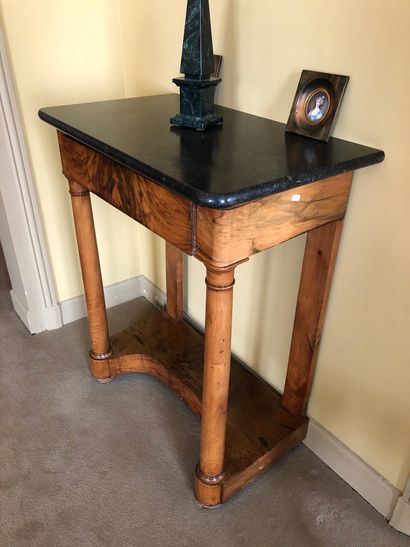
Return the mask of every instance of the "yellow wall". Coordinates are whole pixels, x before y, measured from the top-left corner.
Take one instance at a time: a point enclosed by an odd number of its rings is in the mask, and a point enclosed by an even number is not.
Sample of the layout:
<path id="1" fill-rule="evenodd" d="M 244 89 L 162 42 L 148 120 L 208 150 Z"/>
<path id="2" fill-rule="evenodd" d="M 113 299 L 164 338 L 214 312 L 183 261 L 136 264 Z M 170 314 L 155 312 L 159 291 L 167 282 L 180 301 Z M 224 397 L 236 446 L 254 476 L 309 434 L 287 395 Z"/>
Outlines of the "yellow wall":
<path id="1" fill-rule="evenodd" d="M 410 187 L 405 171 L 410 147 L 408 97 L 410 81 L 407 65 L 410 52 L 410 5 L 408 0 L 370 0 L 335 2 L 320 0 L 281 2 L 274 0 L 211 0 L 216 52 L 224 55 L 223 82 L 218 92 L 219 103 L 281 121 L 286 121 L 302 67 L 352 76 L 336 126 L 335 136 L 385 149 L 386 162 L 357 173 L 345 225 L 311 401 L 309 413 L 394 485 L 401 489 L 410 470 L 410 357 L 408 339 L 410 328 L 410 261 L 408 248 Z M 35 118 L 39 106 L 175 91 L 170 79 L 178 74 L 186 0 L 0 0 L 49 247 L 60 300 L 80 293 L 81 289 L 65 184 L 61 176 L 53 131 Z M 233 341 L 234 351 L 276 386 L 282 390 L 304 243 L 303 237 L 259 255 L 237 269 Z M 138 246 L 141 251 L 141 271 L 164 289 L 163 243 L 103 205 L 97 205 L 97 225 L 101 238 L 103 271 L 106 284 L 138 274 Z M 204 269 L 200 263 L 188 260 L 188 312 L 201 321 L 204 315 Z"/>
<path id="2" fill-rule="evenodd" d="M 41 213 L 59 300 L 65 300 L 83 292 L 75 243 L 67 181 L 61 174 L 61 167 L 54 129 L 38 119 L 37 112 L 40 107 L 123 97 L 123 78 L 120 27 L 117 2 L 110 0 L 0 0 L 2 25 L 9 51 L 9 59 L 14 74 L 17 95 L 34 175 Z M 98 234 L 104 283 L 108 284 L 140 274 L 137 240 L 137 229 L 131 220 L 95 198 L 95 220 Z"/>

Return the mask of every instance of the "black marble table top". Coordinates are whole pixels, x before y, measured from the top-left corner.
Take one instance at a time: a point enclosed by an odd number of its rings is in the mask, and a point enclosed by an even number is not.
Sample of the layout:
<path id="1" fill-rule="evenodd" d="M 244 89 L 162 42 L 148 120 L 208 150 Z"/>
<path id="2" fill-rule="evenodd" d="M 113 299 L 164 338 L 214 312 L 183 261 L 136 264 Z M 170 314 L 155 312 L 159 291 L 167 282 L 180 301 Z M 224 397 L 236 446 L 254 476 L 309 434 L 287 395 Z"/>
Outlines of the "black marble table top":
<path id="1" fill-rule="evenodd" d="M 56 127 L 66 134 L 141 174 L 202 206 L 219 209 L 223 209 L 253 201 L 262 197 L 383 161 L 385 155 L 382 151 L 334 138 L 325 143 L 299 136 L 285 133 L 285 124 L 219 106 L 216 110 L 224 117 L 224 125 L 203 132 L 187 128 L 170 128 L 169 120 L 179 108 L 179 96 L 175 94 L 45 108 L 40 110 L 39 115 L 41 119 Z"/>

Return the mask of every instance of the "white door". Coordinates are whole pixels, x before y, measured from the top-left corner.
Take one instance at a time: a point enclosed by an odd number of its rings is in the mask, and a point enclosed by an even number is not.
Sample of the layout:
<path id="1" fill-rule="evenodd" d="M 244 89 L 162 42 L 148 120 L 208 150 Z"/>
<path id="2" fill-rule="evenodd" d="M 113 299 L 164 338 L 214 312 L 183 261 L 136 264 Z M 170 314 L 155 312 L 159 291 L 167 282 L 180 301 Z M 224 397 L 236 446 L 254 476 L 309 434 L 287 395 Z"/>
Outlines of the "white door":
<path id="1" fill-rule="evenodd" d="M 14 309 L 32 334 L 62 326 L 60 309 L 57 303 L 45 249 L 25 147 L 6 57 L 3 39 L 0 31 L 0 241 L 3 249 L 12 287 L 11 293 Z"/>

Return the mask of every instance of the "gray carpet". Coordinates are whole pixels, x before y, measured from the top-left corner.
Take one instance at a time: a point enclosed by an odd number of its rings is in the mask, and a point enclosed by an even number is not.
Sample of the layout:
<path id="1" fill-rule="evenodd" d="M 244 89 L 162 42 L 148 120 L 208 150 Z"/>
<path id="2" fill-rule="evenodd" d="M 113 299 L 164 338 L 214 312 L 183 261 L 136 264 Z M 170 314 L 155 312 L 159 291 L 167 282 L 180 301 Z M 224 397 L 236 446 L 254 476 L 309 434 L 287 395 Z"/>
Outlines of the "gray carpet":
<path id="1" fill-rule="evenodd" d="M 142 375 L 125 375 L 104 386 L 91 380 L 87 366 L 87 327 L 84 319 L 57 331 L 30 336 L 12 310 L 4 266 L 0 265 L 0 546 L 202 546 L 302 547 L 358 546 L 410 546 L 410 539 L 392 530 L 377 512 L 305 447 L 296 449 L 224 506 L 213 510 L 202 509 L 194 500 L 192 490 L 193 471 L 198 457 L 199 422 L 183 402 L 156 380 Z M 110 310 L 111 331 L 122 329 L 136 311 L 130 302 Z"/>

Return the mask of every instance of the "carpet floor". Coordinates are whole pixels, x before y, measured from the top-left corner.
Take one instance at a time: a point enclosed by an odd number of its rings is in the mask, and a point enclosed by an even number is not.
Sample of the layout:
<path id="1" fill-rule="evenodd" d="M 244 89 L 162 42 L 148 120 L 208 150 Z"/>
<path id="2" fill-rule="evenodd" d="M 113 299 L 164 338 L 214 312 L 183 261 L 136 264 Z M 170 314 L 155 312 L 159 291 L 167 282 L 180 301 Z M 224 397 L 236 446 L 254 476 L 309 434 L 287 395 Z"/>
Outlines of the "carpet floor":
<path id="1" fill-rule="evenodd" d="M 0 546 L 51 546 L 119 546 L 159 546 L 339 547 L 401 547 L 410 546 L 410 538 L 394 531 L 376 511 L 304 446 L 297 448 L 225 505 L 212 511 L 200 507 L 192 497 L 193 471 L 198 458 L 200 422 L 182 401 L 155 379 L 142 375 L 125 375 L 105 385 L 93 381 L 88 371 L 87 358 L 88 337 L 86 320 L 81 320 L 54 331 L 31 336 L 14 313 L 9 294 L 9 285 L 4 263 L 0 258 Z M 130 315 L 138 313 L 131 302 L 109 310 L 110 329 L 114 332 L 128 326 Z"/>

